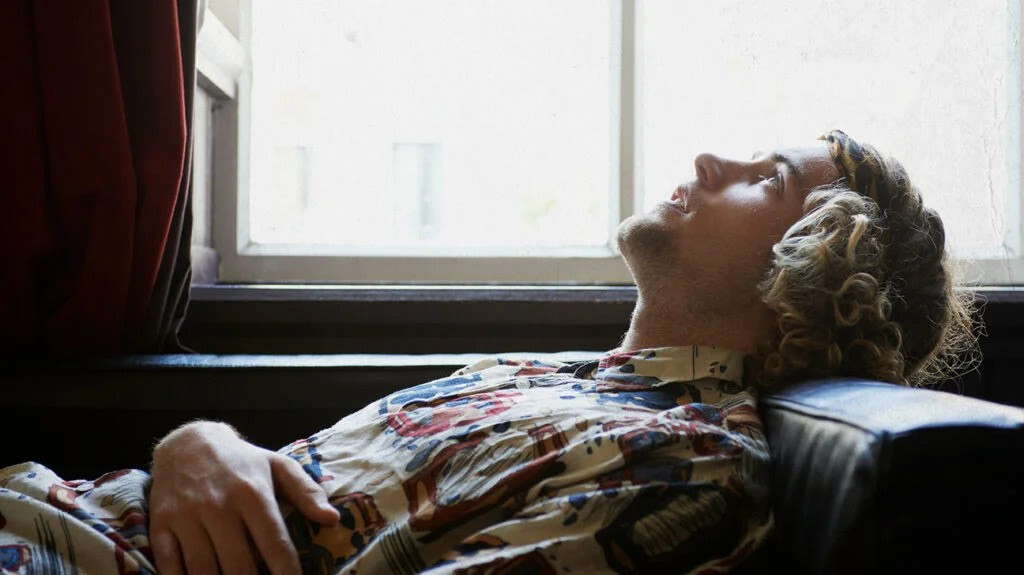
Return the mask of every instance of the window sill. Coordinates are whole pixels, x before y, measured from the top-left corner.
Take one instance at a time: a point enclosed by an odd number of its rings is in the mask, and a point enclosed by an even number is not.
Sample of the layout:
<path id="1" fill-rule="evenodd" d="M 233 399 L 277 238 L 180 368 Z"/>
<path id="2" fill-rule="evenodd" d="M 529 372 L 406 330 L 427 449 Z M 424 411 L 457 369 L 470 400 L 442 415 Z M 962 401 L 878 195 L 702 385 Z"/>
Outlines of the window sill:
<path id="1" fill-rule="evenodd" d="M 548 353 L 570 350 L 606 350 L 616 346 L 627 327 L 637 294 L 633 286 L 550 286 L 393 286 L 249 285 L 193 286 L 187 318 L 181 332 L 182 343 L 202 353 L 293 354 L 418 354 L 534 352 Z"/>
<path id="2" fill-rule="evenodd" d="M 632 286 L 440 286 L 364 285 L 282 284 L 218 284 L 193 286 L 190 295 L 192 301 L 373 301 L 436 301 L 488 302 L 511 301 L 552 302 L 635 303 L 636 289 Z"/>

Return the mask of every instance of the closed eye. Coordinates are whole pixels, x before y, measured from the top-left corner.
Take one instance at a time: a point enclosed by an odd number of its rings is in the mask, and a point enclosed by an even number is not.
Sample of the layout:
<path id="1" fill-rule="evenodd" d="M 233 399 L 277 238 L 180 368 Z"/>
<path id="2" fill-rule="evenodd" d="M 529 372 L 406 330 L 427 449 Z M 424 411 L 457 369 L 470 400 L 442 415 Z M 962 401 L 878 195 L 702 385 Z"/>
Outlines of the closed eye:
<path id="1" fill-rule="evenodd" d="M 784 176 L 781 170 L 777 171 L 770 177 L 761 176 L 761 181 L 764 182 L 769 186 L 769 190 L 781 196 L 785 189 L 785 181 Z"/>
<path id="2" fill-rule="evenodd" d="M 788 185 L 792 184 L 795 190 L 800 190 L 804 178 L 800 169 L 792 158 L 780 152 L 773 152 L 765 157 L 764 153 L 759 151 L 750 160 L 757 162 L 758 160 L 770 162 L 774 166 L 776 170 L 772 177 L 761 176 L 762 181 L 774 180 L 777 185 L 772 187 L 772 191 L 777 192 L 780 196 L 783 195 Z M 792 182 L 787 180 L 787 174 L 793 178 Z"/>

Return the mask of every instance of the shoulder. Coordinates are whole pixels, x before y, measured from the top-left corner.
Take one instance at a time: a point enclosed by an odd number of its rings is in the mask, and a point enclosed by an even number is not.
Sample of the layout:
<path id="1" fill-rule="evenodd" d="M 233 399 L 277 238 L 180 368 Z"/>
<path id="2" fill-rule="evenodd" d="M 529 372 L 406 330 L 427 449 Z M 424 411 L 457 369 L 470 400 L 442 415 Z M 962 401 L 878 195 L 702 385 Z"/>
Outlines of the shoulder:
<path id="1" fill-rule="evenodd" d="M 490 371 L 500 371 L 507 375 L 530 375 L 555 372 L 569 364 L 550 357 L 542 357 L 524 358 L 501 356 L 494 356 L 480 359 L 455 371 L 452 376 L 462 376 Z"/>

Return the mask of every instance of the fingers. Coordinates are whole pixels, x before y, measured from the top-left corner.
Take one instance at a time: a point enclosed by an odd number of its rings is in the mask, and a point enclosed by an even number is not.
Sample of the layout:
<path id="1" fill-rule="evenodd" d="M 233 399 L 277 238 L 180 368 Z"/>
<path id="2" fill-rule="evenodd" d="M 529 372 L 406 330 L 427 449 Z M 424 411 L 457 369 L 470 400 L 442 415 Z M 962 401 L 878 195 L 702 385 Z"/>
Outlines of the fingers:
<path id="1" fill-rule="evenodd" d="M 180 542 L 182 549 L 187 550 L 184 554 L 184 563 L 185 571 L 190 574 L 204 574 L 209 573 L 214 574 L 219 573 L 217 557 L 209 537 L 204 529 L 197 529 L 180 530 L 174 533 Z"/>
<path id="2" fill-rule="evenodd" d="M 252 547 L 247 536 L 251 534 L 259 552 L 265 557 L 267 566 L 272 574 L 299 575 L 300 569 L 297 554 L 288 536 L 279 511 L 273 500 L 265 496 L 250 499 L 249 503 L 242 508 L 244 517 L 213 506 L 188 517 L 190 521 L 176 523 L 173 529 L 163 527 L 159 519 L 154 519 L 151 534 L 151 542 L 158 572 L 162 574 L 175 575 L 199 573 L 257 574 Z"/>
<path id="3" fill-rule="evenodd" d="M 211 518 L 209 535 L 216 553 L 222 574 L 256 575 L 257 571 L 246 534 L 246 527 L 238 517 L 220 515 Z"/>
<path id="4" fill-rule="evenodd" d="M 284 497 L 294 505 L 306 517 L 321 524 L 330 525 L 337 523 L 340 517 L 338 511 L 329 504 L 326 492 L 304 471 L 299 463 L 284 455 L 276 454 L 271 460 L 272 471 L 276 486 Z"/>
<path id="5" fill-rule="evenodd" d="M 152 532 L 151 542 L 158 572 L 162 575 L 184 575 L 188 573 L 225 573 L 245 575 L 257 573 L 253 552 L 247 537 L 247 527 L 239 516 L 213 513 L 188 525 L 179 525 L 176 531 L 155 527 Z M 298 560 L 294 549 L 285 535 L 284 544 L 263 546 L 279 556 L 292 555 L 296 560 L 266 561 L 273 574 L 299 575 Z M 276 519 L 280 523 L 279 516 L 265 511 L 253 525 L 265 524 Z M 283 523 L 279 530 L 284 533 Z"/>
<path id="6" fill-rule="evenodd" d="M 151 536 L 150 540 L 157 571 L 163 575 L 184 575 L 184 569 L 178 542 L 171 532 L 165 529 L 154 527 L 151 531 Z"/>
<path id="7" fill-rule="evenodd" d="M 243 509 L 243 517 L 259 553 L 264 559 L 270 571 L 274 574 L 299 575 L 301 571 L 297 552 L 290 538 L 276 502 L 267 494 L 260 503 Z"/>

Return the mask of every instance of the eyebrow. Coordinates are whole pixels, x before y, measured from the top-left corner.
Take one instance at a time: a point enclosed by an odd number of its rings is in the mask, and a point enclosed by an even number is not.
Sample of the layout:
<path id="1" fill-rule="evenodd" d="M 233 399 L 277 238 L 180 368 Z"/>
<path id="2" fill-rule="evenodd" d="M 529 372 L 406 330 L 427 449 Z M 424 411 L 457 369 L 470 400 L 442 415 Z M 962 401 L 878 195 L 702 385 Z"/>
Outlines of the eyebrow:
<path id="1" fill-rule="evenodd" d="M 774 152 L 767 157 L 771 162 L 783 164 L 793 176 L 795 187 L 795 191 L 799 192 L 803 189 L 804 185 L 803 186 L 804 175 L 798 167 L 795 161 L 790 157 L 778 152 Z"/>

